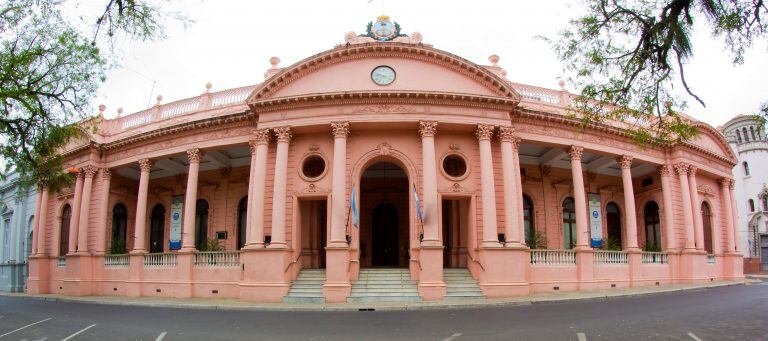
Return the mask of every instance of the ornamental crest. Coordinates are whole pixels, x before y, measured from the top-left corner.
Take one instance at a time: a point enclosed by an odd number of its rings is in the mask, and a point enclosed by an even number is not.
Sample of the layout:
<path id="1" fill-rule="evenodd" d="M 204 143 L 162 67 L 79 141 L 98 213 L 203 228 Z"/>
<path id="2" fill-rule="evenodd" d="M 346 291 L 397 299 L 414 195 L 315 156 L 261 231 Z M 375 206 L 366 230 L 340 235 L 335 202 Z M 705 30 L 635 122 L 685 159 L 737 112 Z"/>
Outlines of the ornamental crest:
<path id="1" fill-rule="evenodd" d="M 390 41 L 395 38 L 408 35 L 401 34 L 400 24 L 390 21 L 390 16 L 382 15 L 377 18 L 376 22 L 368 22 L 366 34 L 360 35 L 360 36 L 373 38 L 378 41 Z"/>

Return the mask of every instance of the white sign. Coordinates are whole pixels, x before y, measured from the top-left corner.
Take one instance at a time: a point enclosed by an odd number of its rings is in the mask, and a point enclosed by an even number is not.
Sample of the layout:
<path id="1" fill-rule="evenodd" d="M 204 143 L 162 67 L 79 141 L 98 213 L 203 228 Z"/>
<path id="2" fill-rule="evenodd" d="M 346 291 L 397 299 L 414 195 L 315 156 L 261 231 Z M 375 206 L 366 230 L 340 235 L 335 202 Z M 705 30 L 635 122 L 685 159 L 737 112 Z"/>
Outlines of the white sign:
<path id="1" fill-rule="evenodd" d="M 590 243 L 591 247 L 598 247 L 602 246 L 602 219 L 601 204 L 600 195 L 595 193 L 588 193 L 588 201 L 590 229 Z"/>
<path id="2" fill-rule="evenodd" d="M 172 197 L 171 212 L 171 218 L 170 229 L 169 244 L 171 250 L 177 250 L 181 248 L 182 234 L 182 221 L 183 201 L 184 197 L 180 195 Z"/>

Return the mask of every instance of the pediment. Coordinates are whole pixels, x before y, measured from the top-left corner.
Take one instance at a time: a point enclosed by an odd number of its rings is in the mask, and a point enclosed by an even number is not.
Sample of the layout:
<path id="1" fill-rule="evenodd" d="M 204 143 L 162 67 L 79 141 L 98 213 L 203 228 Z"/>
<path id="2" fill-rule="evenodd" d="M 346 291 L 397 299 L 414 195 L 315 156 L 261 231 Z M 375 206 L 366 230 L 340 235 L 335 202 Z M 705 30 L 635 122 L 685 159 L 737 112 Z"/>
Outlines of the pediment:
<path id="1" fill-rule="evenodd" d="M 728 145 L 727 142 L 722 134 L 707 124 L 702 123 L 694 124 L 699 131 L 699 134 L 690 141 L 694 146 L 731 160 L 735 163 L 736 161 L 736 157 Z"/>

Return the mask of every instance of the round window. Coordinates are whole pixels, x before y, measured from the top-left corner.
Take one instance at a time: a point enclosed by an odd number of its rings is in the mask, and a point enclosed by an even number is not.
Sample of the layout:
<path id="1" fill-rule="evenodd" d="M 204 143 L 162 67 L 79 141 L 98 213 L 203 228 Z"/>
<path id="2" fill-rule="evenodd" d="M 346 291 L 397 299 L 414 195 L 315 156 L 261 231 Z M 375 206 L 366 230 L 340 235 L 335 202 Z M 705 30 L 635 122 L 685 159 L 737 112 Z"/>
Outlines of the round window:
<path id="1" fill-rule="evenodd" d="M 304 159 L 302 166 L 302 172 L 305 177 L 309 179 L 319 178 L 325 171 L 325 160 L 321 156 L 317 155 L 311 155 Z"/>
<path id="2" fill-rule="evenodd" d="M 456 178 L 462 177 L 466 174 L 467 170 L 467 165 L 465 161 L 461 156 L 454 154 L 446 156 L 443 160 L 443 169 L 445 173 L 451 177 Z"/>

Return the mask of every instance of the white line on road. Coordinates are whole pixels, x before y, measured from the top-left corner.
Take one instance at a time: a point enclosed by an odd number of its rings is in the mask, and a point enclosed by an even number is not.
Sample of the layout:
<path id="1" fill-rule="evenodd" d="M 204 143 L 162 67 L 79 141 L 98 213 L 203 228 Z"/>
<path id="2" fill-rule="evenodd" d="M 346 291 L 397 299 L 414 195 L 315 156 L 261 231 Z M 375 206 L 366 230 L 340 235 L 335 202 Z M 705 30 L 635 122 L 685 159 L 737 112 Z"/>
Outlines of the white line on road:
<path id="1" fill-rule="evenodd" d="M 577 333 L 577 335 L 578 341 L 587 341 L 587 339 L 585 333 Z"/>
<path id="2" fill-rule="evenodd" d="M 447 338 L 446 338 L 441 341 L 451 341 L 456 339 L 463 334 L 460 333 L 455 333 L 453 334 Z"/>
<path id="3" fill-rule="evenodd" d="M 154 340 L 157 341 L 162 341 L 163 339 L 167 334 L 167 332 L 163 332 Z"/>
<path id="4" fill-rule="evenodd" d="M 66 341 L 71 339 L 77 335 L 78 335 L 83 332 L 97 325 L 95 324 L 93 324 L 89 326 L 67 337 L 61 340 L 62 341 Z"/>
<path id="5" fill-rule="evenodd" d="M 691 332 L 688 332 L 687 335 L 690 336 L 693 340 L 698 341 L 702 341 L 701 339 Z"/>
<path id="6" fill-rule="evenodd" d="M 0 335 L 0 338 L 9 335 L 13 333 L 29 327 L 40 323 L 45 322 L 52 319 L 53 318 L 48 318 L 43 320 L 24 326 L 10 332 Z"/>

